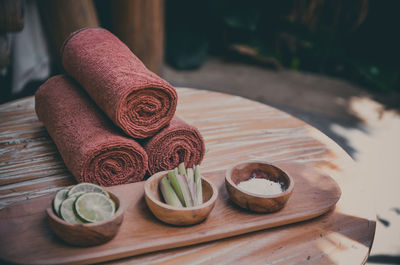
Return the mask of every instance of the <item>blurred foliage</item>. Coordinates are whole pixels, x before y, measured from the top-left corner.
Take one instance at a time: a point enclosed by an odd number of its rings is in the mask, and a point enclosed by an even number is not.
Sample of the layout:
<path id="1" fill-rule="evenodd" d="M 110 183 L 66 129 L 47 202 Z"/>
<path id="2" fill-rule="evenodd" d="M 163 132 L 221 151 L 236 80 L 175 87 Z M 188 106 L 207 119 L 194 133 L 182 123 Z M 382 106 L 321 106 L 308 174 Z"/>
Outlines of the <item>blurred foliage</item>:
<path id="1" fill-rule="evenodd" d="M 203 14 L 207 13 L 206 5 L 199 1 L 173 1 L 167 1 L 166 12 L 167 35 L 166 46 L 166 59 L 168 63 L 176 68 L 189 70 L 198 68 L 206 60 L 208 53 L 208 48 L 210 41 L 210 37 L 207 33 L 207 27 L 204 27 L 204 18 Z"/>
<path id="2" fill-rule="evenodd" d="M 396 13 L 400 6 L 400 1 L 358 0 L 287 0 L 281 1 L 243 0 L 209 0 L 201 2 L 191 2 L 180 0 L 167 1 L 167 62 L 180 69 L 194 69 L 203 63 L 208 52 L 219 55 L 230 56 L 235 53 L 250 57 L 256 62 L 270 62 L 278 68 L 277 64 L 290 69 L 315 72 L 346 78 L 381 91 L 400 90 L 400 69 L 399 65 L 400 55 L 400 40 L 397 36 L 396 26 L 400 24 L 400 20 Z"/>

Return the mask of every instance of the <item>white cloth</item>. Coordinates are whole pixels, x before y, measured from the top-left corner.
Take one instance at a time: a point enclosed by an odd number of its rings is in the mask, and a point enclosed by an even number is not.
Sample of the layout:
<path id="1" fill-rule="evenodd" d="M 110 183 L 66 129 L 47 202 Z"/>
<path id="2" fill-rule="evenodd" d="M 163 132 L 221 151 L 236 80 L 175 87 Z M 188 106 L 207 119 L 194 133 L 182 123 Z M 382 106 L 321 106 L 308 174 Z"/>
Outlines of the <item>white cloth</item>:
<path id="1" fill-rule="evenodd" d="M 24 7 L 24 29 L 20 32 L 10 34 L 12 38 L 12 95 L 21 92 L 24 86 L 31 80 L 42 80 L 47 78 L 50 74 L 50 58 L 46 41 L 37 6 L 36 1 L 32 0 L 26 0 Z"/>

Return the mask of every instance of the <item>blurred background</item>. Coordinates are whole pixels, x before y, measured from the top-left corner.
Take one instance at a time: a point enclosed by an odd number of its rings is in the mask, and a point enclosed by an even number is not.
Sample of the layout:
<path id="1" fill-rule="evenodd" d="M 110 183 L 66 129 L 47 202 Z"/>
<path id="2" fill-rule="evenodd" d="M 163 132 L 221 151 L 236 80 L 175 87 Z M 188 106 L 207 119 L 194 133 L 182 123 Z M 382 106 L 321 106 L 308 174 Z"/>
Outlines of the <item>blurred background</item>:
<path id="1" fill-rule="evenodd" d="M 66 37 L 75 30 L 85 27 L 100 26 L 108 29 L 120 38 L 150 69 L 174 85 L 218 91 L 238 95 L 277 107 L 313 125 L 334 140 L 356 160 L 362 172 L 373 178 L 365 180 L 371 183 L 371 196 L 376 198 L 377 217 L 378 223 L 375 241 L 368 264 L 400 264 L 400 196 L 398 190 L 400 186 L 400 115 L 400 39 L 398 33 L 400 1 L 358 0 L 294 0 L 272 1 L 207 0 L 199 1 L 167 0 L 37 0 L 0 0 L 0 104 L 23 97 L 33 95 L 38 88 L 49 76 L 63 72 L 59 51 Z"/>

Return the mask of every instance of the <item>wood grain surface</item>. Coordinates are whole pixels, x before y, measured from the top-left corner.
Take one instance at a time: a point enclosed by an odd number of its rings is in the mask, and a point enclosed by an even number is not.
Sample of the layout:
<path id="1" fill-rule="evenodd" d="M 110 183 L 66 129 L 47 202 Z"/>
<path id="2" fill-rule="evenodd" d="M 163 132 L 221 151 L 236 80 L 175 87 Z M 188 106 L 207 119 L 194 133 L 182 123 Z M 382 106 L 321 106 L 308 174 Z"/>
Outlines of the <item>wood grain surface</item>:
<path id="1" fill-rule="evenodd" d="M 334 211 L 313 220 L 201 244 L 188 247 L 165 250 L 114 261 L 108 264 L 153 264 L 157 263 L 170 264 L 231 264 L 235 263 L 268 264 L 306 263 L 323 264 L 360 264 L 365 262 L 371 247 L 375 231 L 375 214 L 371 196 L 366 189 L 365 179 L 357 171 L 356 165 L 348 155 L 334 142 L 316 129 L 297 119 L 277 109 L 239 97 L 201 90 L 180 88 L 177 114 L 194 126 L 198 127 L 205 139 L 207 151 L 202 166 L 202 173 L 225 169 L 238 162 L 249 159 L 263 160 L 270 163 L 295 162 L 318 168 L 335 178 L 342 191 L 342 195 Z M 73 177 L 66 169 L 54 145 L 34 113 L 34 99 L 30 97 L 0 105 L 0 208 L 52 193 L 67 185 L 75 184 Z"/>
<path id="2" fill-rule="evenodd" d="M 0 212 L 0 259 L 21 264 L 76 264 L 100 262 L 159 250 L 185 246 L 218 239 L 306 220 L 324 213 L 332 208 L 340 197 L 340 190 L 335 181 L 329 177 L 312 168 L 294 164 L 281 164 L 283 168 L 293 176 L 296 186 L 291 199 L 283 210 L 272 214 L 258 214 L 240 209 L 231 202 L 225 188 L 225 172 L 220 170 L 203 176 L 214 184 L 219 192 L 215 207 L 206 220 L 198 225 L 184 227 L 167 225 L 157 220 L 148 209 L 144 200 L 144 182 L 116 186 L 108 189 L 118 196 L 125 211 L 125 219 L 116 238 L 101 246 L 86 248 L 68 246 L 55 238 L 46 220 L 45 212 L 51 203 L 52 197 L 39 198 L 11 207 L 7 207 Z M 33 240 L 23 240 L 29 237 Z"/>

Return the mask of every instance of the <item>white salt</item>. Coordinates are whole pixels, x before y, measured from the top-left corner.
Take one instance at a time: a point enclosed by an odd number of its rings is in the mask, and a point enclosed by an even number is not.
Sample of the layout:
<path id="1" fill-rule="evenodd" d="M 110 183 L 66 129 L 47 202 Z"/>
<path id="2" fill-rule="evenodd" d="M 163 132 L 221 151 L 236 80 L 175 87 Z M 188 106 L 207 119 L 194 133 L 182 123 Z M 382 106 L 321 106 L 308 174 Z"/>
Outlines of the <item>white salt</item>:
<path id="1" fill-rule="evenodd" d="M 251 179 L 245 181 L 241 181 L 238 185 L 238 187 L 248 192 L 257 194 L 262 195 L 273 195 L 278 194 L 283 192 L 281 185 L 279 183 L 262 178 L 249 178 Z"/>

